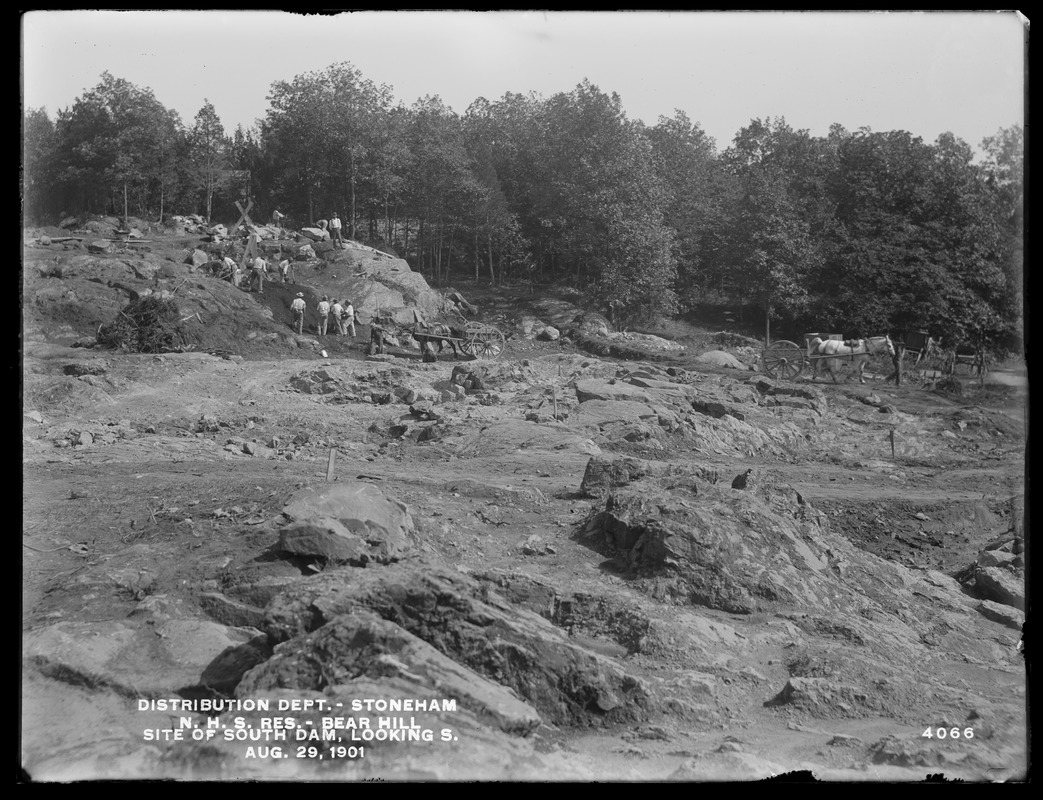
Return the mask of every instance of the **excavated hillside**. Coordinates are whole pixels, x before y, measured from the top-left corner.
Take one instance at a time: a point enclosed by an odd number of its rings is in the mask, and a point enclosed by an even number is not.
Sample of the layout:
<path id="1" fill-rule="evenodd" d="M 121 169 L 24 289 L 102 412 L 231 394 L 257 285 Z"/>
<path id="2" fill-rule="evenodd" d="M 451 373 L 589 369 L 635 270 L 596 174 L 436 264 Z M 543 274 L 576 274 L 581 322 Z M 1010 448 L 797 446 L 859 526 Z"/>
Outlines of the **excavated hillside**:
<path id="1" fill-rule="evenodd" d="M 757 352 L 745 338 L 688 327 L 672 338 L 614 334 L 568 292 L 473 288 L 441 294 L 394 256 L 360 248 L 336 251 L 273 238 L 263 246 L 297 256 L 295 281 L 248 293 L 212 273 L 213 247 L 183 230 L 150 231 L 147 242 L 115 241 L 91 253 L 97 229 L 25 231 L 23 255 L 23 550 L 21 764 L 28 779 L 318 780 L 735 781 L 790 773 L 820 780 L 920 781 L 935 775 L 973 781 L 1022 780 L 1028 767 L 1025 664 L 1020 645 L 1026 608 L 1024 486 L 1027 398 L 1023 386 L 962 381 L 963 394 L 882 382 L 884 364 L 870 365 L 868 384 L 773 380 L 756 369 Z M 504 332 L 504 350 L 496 356 L 443 353 L 431 364 L 402 337 L 382 354 L 366 355 L 371 314 L 409 319 L 414 308 L 429 320 L 461 315 Z M 98 348 L 94 339 L 130 302 L 152 296 L 176 302 L 189 344 L 174 353 Z M 358 337 L 316 335 L 314 307 L 323 294 L 351 298 L 360 310 Z M 302 335 L 292 329 L 288 304 L 300 291 L 310 310 Z"/>

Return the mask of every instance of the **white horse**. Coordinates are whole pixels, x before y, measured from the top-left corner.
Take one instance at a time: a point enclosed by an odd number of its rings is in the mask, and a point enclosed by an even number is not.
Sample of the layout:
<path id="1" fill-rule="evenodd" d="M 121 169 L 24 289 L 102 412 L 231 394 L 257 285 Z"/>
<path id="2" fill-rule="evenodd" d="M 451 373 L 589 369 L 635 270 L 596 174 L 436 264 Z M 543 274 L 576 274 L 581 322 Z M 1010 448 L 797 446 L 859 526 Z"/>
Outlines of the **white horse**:
<path id="1" fill-rule="evenodd" d="M 826 340 L 816 337 L 809 342 L 809 356 L 812 366 L 812 382 L 817 378 L 820 363 L 830 375 L 837 384 L 836 374 L 842 361 L 848 361 L 856 364 L 860 383 L 865 383 L 864 373 L 866 364 L 872 355 L 886 354 L 893 359 L 896 353 L 894 345 L 889 335 L 880 336 L 847 341 L 833 340 Z"/>

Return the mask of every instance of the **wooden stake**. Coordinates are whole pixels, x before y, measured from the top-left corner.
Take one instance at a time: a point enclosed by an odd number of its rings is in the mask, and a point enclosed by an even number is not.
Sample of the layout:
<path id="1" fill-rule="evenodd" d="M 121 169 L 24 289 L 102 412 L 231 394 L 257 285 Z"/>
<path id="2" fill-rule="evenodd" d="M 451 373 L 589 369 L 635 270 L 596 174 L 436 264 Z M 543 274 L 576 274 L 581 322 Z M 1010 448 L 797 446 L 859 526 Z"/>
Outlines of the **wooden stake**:
<path id="1" fill-rule="evenodd" d="M 889 432 L 890 444 L 892 456 L 892 459 L 895 459 L 895 432 L 893 428 Z"/>
<path id="2" fill-rule="evenodd" d="M 326 481 L 329 482 L 333 480 L 335 461 L 335 456 L 336 450 L 331 448 L 329 453 L 326 477 Z"/>

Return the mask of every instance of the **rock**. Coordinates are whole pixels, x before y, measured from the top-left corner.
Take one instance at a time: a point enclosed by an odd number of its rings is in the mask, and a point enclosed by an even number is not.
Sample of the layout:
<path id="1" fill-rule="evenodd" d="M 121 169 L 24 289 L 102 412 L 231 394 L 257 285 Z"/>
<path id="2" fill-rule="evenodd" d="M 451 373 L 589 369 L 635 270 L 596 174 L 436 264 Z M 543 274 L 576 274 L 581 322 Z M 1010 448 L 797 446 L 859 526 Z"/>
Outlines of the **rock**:
<path id="1" fill-rule="evenodd" d="M 733 613 L 752 613 L 763 601 L 769 606 L 778 602 L 818 603 L 824 608 L 837 608 L 844 593 L 835 573 L 830 571 L 827 550 L 846 551 L 848 559 L 858 557 L 834 539 L 822 541 L 818 514 L 808 503 L 799 504 L 793 492 L 769 491 L 769 487 L 755 491 L 734 491 L 728 486 L 694 481 L 693 477 L 670 475 L 659 478 L 645 477 L 609 492 L 602 510 L 589 517 L 577 538 L 594 540 L 590 546 L 601 546 L 648 580 L 634 584 L 661 599 L 671 598 Z"/>
<path id="2" fill-rule="evenodd" d="M 209 255 L 198 249 L 194 249 L 184 259 L 183 263 L 191 265 L 195 269 L 199 269 L 209 262 Z"/>
<path id="3" fill-rule="evenodd" d="M 344 391 L 345 386 L 338 376 L 326 369 L 319 369 L 298 373 L 290 378 L 290 386 L 300 392 L 307 394 L 331 394 Z"/>
<path id="4" fill-rule="evenodd" d="M 543 542 L 542 537 L 537 534 L 532 534 L 521 544 L 520 551 L 525 555 L 543 555 L 546 551 L 546 547 Z"/>
<path id="5" fill-rule="evenodd" d="M 1022 580 L 1000 567 L 977 567 L 974 572 L 975 585 L 977 593 L 986 599 L 1024 611 L 1025 607 L 1024 584 Z"/>
<path id="6" fill-rule="evenodd" d="M 743 490 L 754 488 L 755 483 L 751 480 L 751 476 L 755 471 L 751 468 L 734 478 L 731 484 L 732 489 Z"/>
<path id="7" fill-rule="evenodd" d="M 1025 620 L 1025 613 L 1013 607 L 988 600 L 981 600 L 976 607 L 981 614 L 987 618 L 1005 625 L 1016 630 L 1022 630 Z"/>
<path id="8" fill-rule="evenodd" d="M 660 476 L 667 474 L 670 466 L 663 462 L 645 461 L 630 457 L 599 456 L 593 457 L 588 461 L 580 487 L 580 493 L 590 497 L 602 496 L 611 489 L 624 486 L 640 478 L 651 475 Z"/>
<path id="9" fill-rule="evenodd" d="M 748 368 L 734 356 L 724 351 L 715 350 L 707 352 L 695 357 L 696 361 L 716 366 L 744 370 Z"/>
<path id="10" fill-rule="evenodd" d="M 305 244 L 300 246 L 297 250 L 296 260 L 312 260 L 317 258 L 315 251 L 310 244 Z"/>
<path id="11" fill-rule="evenodd" d="M 459 705 L 500 730 L 520 736 L 529 735 L 542 721 L 533 706 L 518 699 L 511 691 L 447 657 L 430 644 L 396 624 L 369 612 L 343 614 L 315 631 L 278 648 L 272 659 L 261 669 L 255 670 L 242 689 L 254 693 L 277 687 L 291 687 L 295 689 L 324 689 L 318 681 L 328 681 L 340 685 L 366 675 L 379 675 L 382 680 L 404 680 L 414 684 L 417 697 L 437 695 L 456 698 Z"/>
<path id="12" fill-rule="evenodd" d="M 196 432 L 204 433 L 205 432 L 215 432 L 220 430 L 220 424 L 218 420 L 214 415 L 205 414 L 200 417 L 196 424 Z"/>
<path id="13" fill-rule="evenodd" d="M 331 518 L 337 521 L 351 533 L 365 541 L 369 547 L 369 558 L 383 562 L 395 559 L 409 550 L 417 533 L 415 524 L 406 505 L 385 495 L 379 488 L 368 483 L 359 482 L 301 489 L 293 495 L 283 509 L 284 516 L 291 521 L 295 521 L 317 517 Z"/>
<path id="14" fill-rule="evenodd" d="M 107 373 L 107 368 L 104 362 L 94 363 L 87 363 L 79 362 L 65 365 L 62 367 L 63 374 L 72 376 L 95 375 L 103 375 Z"/>
<path id="15" fill-rule="evenodd" d="M 234 628 L 203 620 L 167 619 L 148 626 L 135 627 L 123 622 L 70 622 L 28 632 L 23 639 L 23 653 L 40 672 L 60 680 L 91 686 L 115 688 L 128 696 L 172 696 L 191 687 L 227 692 L 232 691 L 246 672 L 269 656 L 264 636 L 252 628 Z"/>
<path id="16" fill-rule="evenodd" d="M 827 742 L 827 746 L 855 747 L 859 747 L 865 744 L 863 740 L 854 736 L 843 734 L 836 734 Z"/>
<path id="17" fill-rule="evenodd" d="M 316 556 L 335 563 L 348 563 L 365 564 L 369 559 L 369 547 L 367 542 L 359 536 L 353 533 L 337 520 L 329 517 L 312 517 L 307 519 L 297 521 L 282 529 L 279 536 L 279 550 L 297 555 Z"/>
<path id="18" fill-rule="evenodd" d="M 327 668 L 335 679 L 350 679 L 354 656 L 348 651 L 340 658 L 338 645 L 329 645 L 335 652 L 326 656 L 322 638 L 313 641 L 308 634 L 321 634 L 328 625 L 346 625 L 349 632 L 364 623 L 373 633 L 371 637 L 337 635 L 335 639 L 359 646 L 369 638 L 379 643 L 386 636 L 393 637 L 392 653 L 408 649 L 399 669 L 408 674 L 415 657 L 419 676 L 428 675 L 428 663 L 435 667 L 430 651 L 389 627 L 356 618 L 366 612 L 398 625 L 454 662 L 513 691 L 551 723 L 593 725 L 643 721 L 657 708 L 646 682 L 627 673 L 618 663 L 592 654 L 570 642 L 566 634 L 536 614 L 511 606 L 484 584 L 451 568 L 429 563 L 400 562 L 386 567 L 328 571 L 289 588 L 267 606 L 266 629 L 274 642 L 288 642 L 276 651 L 295 655 L 302 674 L 314 680 Z M 266 681 L 285 680 L 276 675 L 269 677 L 256 670 L 239 691 L 256 692 L 255 677 L 265 676 Z M 319 659 L 320 672 L 307 667 L 309 659 Z M 370 670 L 367 657 L 359 666 Z M 394 669 L 394 658 L 385 668 Z M 425 691 L 413 696 L 432 696 Z M 292 679 L 280 685 L 293 686 Z"/>
<path id="19" fill-rule="evenodd" d="M 652 398 L 648 391 L 628 383 L 614 383 L 597 379 L 585 379 L 576 382 L 575 389 L 577 399 L 581 404 L 594 400 L 612 400 L 633 401 L 645 403 L 653 402 Z"/>
<path id="20" fill-rule="evenodd" d="M 200 606 L 209 617 L 216 622 L 235 627 L 249 627 L 259 629 L 263 628 L 264 614 L 264 609 L 239 602 L 216 592 L 206 592 L 200 595 Z"/>
<path id="21" fill-rule="evenodd" d="M 585 336 L 596 336 L 607 337 L 611 333 L 609 322 L 604 318 L 596 313 L 586 313 L 577 315 L 572 321 L 571 326 L 577 329 Z"/>
<path id="22" fill-rule="evenodd" d="M 300 230 L 301 235 L 313 241 L 319 242 L 328 241 L 330 236 L 328 231 L 323 228 L 307 227 Z"/>
<path id="23" fill-rule="evenodd" d="M 112 243 L 106 240 L 97 240 L 88 244 L 87 248 L 89 252 L 97 254 L 111 253 L 115 251 L 115 248 Z"/>
<path id="24" fill-rule="evenodd" d="M 1011 552 L 1007 552 L 998 550 L 985 551 L 980 554 L 977 560 L 978 567 L 985 567 L 1002 566 L 1014 560 L 1015 554 Z"/>
<path id="25" fill-rule="evenodd" d="M 557 328 L 548 325 L 541 329 L 537 335 L 537 339 L 544 341 L 557 341 L 561 336 L 560 332 Z"/>
<path id="26" fill-rule="evenodd" d="M 242 445 L 242 452 L 248 455 L 263 458 L 271 458 L 273 454 L 270 448 L 258 443 L 247 441 Z"/>
<path id="27" fill-rule="evenodd" d="M 850 706 L 850 702 L 859 692 L 853 687 L 841 685 L 830 679 L 817 677 L 791 677 L 776 697 L 765 704 L 770 706 L 793 705 L 804 708 L 837 709 L 843 710 L 844 705 Z"/>
<path id="28" fill-rule="evenodd" d="M 90 432 L 82 431 L 75 440 L 75 444 L 82 446 L 91 446 L 94 442 L 94 437 Z"/>
<path id="29" fill-rule="evenodd" d="M 517 331 L 527 338 L 532 336 L 536 330 L 544 327 L 544 323 L 537 318 L 529 315 L 525 315 L 520 318 L 517 324 Z"/>
<path id="30" fill-rule="evenodd" d="M 727 415 L 729 415 L 741 421 L 746 419 L 744 414 L 722 403 L 713 401 L 693 400 L 690 405 L 694 411 L 719 419 Z"/>
<path id="31" fill-rule="evenodd" d="M 37 411 L 33 410 L 33 411 L 26 412 L 24 416 L 34 422 L 40 424 L 44 422 L 43 416 Z"/>

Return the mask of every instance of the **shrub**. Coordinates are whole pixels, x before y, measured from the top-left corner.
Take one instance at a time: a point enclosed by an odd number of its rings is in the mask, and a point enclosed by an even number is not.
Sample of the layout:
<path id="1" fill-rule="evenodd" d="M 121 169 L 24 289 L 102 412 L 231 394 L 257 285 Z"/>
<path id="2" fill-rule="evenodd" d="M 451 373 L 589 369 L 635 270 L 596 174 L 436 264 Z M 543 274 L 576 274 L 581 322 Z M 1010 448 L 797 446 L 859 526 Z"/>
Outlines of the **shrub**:
<path id="1" fill-rule="evenodd" d="M 100 327 L 97 339 L 100 346 L 127 350 L 131 352 L 154 353 L 182 351 L 190 347 L 188 332 L 181 319 L 181 313 L 176 302 L 172 299 L 150 295 L 133 301 L 118 312 L 116 318 L 110 323 Z"/>

